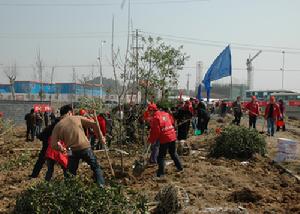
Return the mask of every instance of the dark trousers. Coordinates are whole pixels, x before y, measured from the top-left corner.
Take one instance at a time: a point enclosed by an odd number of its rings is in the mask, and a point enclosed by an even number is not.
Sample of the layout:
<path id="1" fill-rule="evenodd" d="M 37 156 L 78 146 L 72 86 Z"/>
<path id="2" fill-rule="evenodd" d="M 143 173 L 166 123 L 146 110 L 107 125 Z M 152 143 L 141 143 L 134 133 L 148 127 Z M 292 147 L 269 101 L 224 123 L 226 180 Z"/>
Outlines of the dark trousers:
<path id="1" fill-rule="evenodd" d="M 50 181 L 52 177 L 54 170 L 54 166 L 56 162 L 56 161 L 51 159 L 47 159 L 47 163 L 48 169 L 46 173 L 45 178 L 46 181 Z M 61 168 L 62 168 L 65 178 L 67 175 L 67 174 L 66 170 L 62 165 Z"/>
<path id="2" fill-rule="evenodd" d="M 29 140 L 29 133 L 31 137 L 32 142 L 34 140 L 35 132 L 35 127 L 33 126 L 28 126 L 27 124 L 26 136 L 26 140 Z"/>
<path id="3" fill-rule="evenodd" d="M 47 142 L 43 142 L 42 148 L 40 152 L 37 160 L 34 166 L 31 176 L 32 177 L 34 178 L 38 176 L 44 164 L 46 159 L 45 158 L 46 151 L 48 146 L 48 143 Z"/>
<path id="4" fill-rule="evenodd" d="M 101 141 L 97 141 L 96 143 L 96 140 L 95 135 L 91 135 L 90 140 L 90 142 L 92 150 L 96 150 L 94 149 L 98 150 L 102 149 L 102 143 L 99 142 Z"/>
<path id="5" fill-rule="evenodd" d="M 105 183 L 103 176 L 102 171 L 98 163 L 97 164 L 97 159 L 93 152 L 91 148 L 88 148 L 83 150 L 77 151 L 72 151 L 72 155 L 70 157 L 69 155 L 68 171 L 75 176 L 78 168 L 79 162 L 81 159 L 87 163 L 90 167 L 93 172 L 94 172 L 94 176 L 96 179 L 97 184 L 100 186 L 104 185 Z"/>
<path id="6" fill-rule="evenodd" d="M 239 126 L 240 124 L 241 119 L 241 115 L 239 114 L 235 114 L 234 117 L 235 117 L 233 121 L 231 122 L 234 124 Z"/>
<path id="7" fill-rule="evenodd" d="M 190 125 L 190 121 L 188 121 L 178 126 L 178 140 L 186 140 L 189 132 Z"/>
<path id="8" fill-rule="evenodd" d="M 158 157 L 157 159 L 159 168 L 158 167 L 157 176 L 159 177 L 163 175 L 164 175 L 165 162 L 164 160 L 166 156 L 167 152 L 168 151 L 171 157 L 174 162 L 177 169 L 177 170 L 181 170 L 183 169 L 177 153 L 176 150 L 176 145 L 174 140 L 173 142 L 172 142 L 161 144 L 160 145 Z"/>
<path id="9" fill-rule="evenodd" d="M 159 147 L 160 145 L 159 141 L 155 141 L 157 142 L 153 144 L 152 143 L 151 148 L 150 163 L 157 163 L 157 159 L 159 151 Z"/>
<path id="10" fill-rule="evenodd" d="M 256 124 L 257 116 L 253 116 L 249 115 L 249 128 L 252 128 L 256 129 Z"/>
<path id="11" fill-rule="evenodd" d="M 204 119 L 198 118 L 198 122 L 197 126 L 198 130 L 201 130 L 201 133 L 204 133 L 205 130 L 208 130 L 208 125 L 209 119 Z"/>

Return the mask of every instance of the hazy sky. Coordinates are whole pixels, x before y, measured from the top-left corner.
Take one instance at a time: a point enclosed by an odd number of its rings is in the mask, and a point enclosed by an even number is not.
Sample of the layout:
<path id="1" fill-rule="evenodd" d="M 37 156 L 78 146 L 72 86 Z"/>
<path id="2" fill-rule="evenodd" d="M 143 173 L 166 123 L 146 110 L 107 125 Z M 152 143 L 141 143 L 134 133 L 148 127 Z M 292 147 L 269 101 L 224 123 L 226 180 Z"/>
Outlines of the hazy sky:
<path id="1" fill-rule="evenodd" d="M 141 29 L 141 35 L 160 35 L 166 42 L 175 46 L 184 45 L 184 51 L 191 56 L 180 76 L 180 86 L 186 88 L 187 74 L 191 73 L 191 79 L 190 88 L 194 87 L 196 74 L 195 69 L 196 60 L 204 62 L 205 72 L 217 55 L 224 49 L 227 44 L 231 44 L 232 50 L 233 74 L 233 80 L 240 83 L 246 81 L 246 60 L 249 54 L 254 55 L 260 48 L 264 51 L 253 63 L 255 69 L 254 82 L 255 89 L 270 89 L 281 88 L 281 70 L 283 59 L 282 50 L 286 51 L 285 62 L 284 89 L 300 90 L 300 86 L 298 82 L 300 78 L 300 0 L 210 0 L 206 1 L 186 0 L 131 0 L 131 13 L 133 29 Z M 102 40 L 107 40 L 103 47 L 104 76 L 112 77 L 110 66 L 110 57 L 111 29 L 112 15 L 115 15 L 115 45 L 120 47 L 123 54 L 126 41 L 128 0 L 123 10 L 120 8 L 122 0 L 0 0 L 0 64 L 7 65 L 16 61 L 19 73 L 18 80 L 29 80 L 34 77 L 32 66 L 35 62 L 36 51 L 39 47 L 43 61 L 46 65 L 47 78 L 49 79 L 50 67 L 57 65 L 53 81 L 62 82 L 70 82 L 72 78 L 72 67 L 58 67 L 70 65 L 95 65 L 94 70 L 95 77 L 99 72 L 97 66 L 98 49 Z M 75 67 L 79 77 L 92 71 L 92 66 L 88 67 Z M 1 67 L 0 82 L 7 82 Z M 223 84 L 228 80 L 222 80 Z"/>

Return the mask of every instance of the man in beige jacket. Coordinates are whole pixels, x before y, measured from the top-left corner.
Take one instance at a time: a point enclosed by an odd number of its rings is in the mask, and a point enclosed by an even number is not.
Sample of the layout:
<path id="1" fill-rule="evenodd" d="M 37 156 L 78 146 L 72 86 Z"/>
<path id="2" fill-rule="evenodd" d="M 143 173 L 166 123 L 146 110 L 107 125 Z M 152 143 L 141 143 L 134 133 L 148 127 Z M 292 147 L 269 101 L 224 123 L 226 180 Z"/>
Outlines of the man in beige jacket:
<path id="1" fill-rule="evenodd" d="M 71 151 L 69 157 L 68 170 L 71 174 L 76 175 L 79 163 L 81 159 L 89 164 L 95 176 L 97 184 L 102 187 L 105 182 L 103 176 L 102 171 L 92 150 L 90 143 L 87 138 L 84 132 L 84 128 L 92 128 L 96 134 L 103 144 L 106 144 L 105 139 L 101 132 L 98 128 L 96 123 L 84 117 L 80 116 L 73 116 L 73 110 L 70 105 L 66 105 L 60 108 L 61 119 L 59 123 L 57 123 L 52 133 L 51 140 L 52 149 L 53 148 L 63 153 L 67 153 L 67 149 L 60 145 L 60 141 L 63 141 L 66 145 Z"/>

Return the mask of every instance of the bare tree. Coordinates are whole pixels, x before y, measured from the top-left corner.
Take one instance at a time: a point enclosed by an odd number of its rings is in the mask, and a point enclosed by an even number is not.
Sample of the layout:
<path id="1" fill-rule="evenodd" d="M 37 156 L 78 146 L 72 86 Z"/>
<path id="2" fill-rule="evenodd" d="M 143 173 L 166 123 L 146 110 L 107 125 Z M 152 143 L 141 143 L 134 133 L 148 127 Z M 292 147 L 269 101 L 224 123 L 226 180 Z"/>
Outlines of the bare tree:
<path id="1" fill-rule="evenodd" d="M 4 70 L 3 70 L 6 76 L 9 80 L 10 85 L 11 89 L 12 96 L 13 100 L 16 100 L 15 91 L 14 86 L 17 75 L 17 69 L 16 62 L 15 62 L 9 66 L 5 67 Z"/>

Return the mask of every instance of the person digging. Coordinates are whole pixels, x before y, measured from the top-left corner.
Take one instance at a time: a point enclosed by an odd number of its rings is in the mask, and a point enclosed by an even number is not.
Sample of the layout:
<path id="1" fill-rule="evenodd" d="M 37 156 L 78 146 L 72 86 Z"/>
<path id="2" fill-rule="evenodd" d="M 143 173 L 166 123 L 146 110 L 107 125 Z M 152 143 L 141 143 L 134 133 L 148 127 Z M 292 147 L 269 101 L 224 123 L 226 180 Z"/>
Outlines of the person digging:
<path id="1" fill-rule="evenodd" d="M 175 142 L 177 138 L 175 129 L 174 124 L 168 113 L 163 111 L 159 111 L 156 104 L 149 104 L 148 109 L 150 114 L 153 118 L 151 122 L 150 129 L 150 134 L 148 140 L 149 144 L 153 144 L 159 141 L 160 143 L 159 153 L 157 159 L 158 165 L 158 169 L 156 175 L 158 177 L 164 176 L 165 170 L 164 171 L 165 165 L 165 161 L 164 161 L 167 151 L 168 151 L 171 157 L 175 164 L 177 171 L 182 171 L 183 168 L 176 151 L 176 144 Z"/>
<path id="2" fill-rule="evenodd" d="M 61 145 L 59 141 L 63 141 L 65 143 L 66 147 L 71 149 L 71 154 L 69 157 L 69 161 L 67 169 L 71 174 L 76 175 L 79 163 L 81 159 L 87 162 L 93 172 L 96 179 L 97 184 L 101 187 L 103 187 L 105 183 L 103 176 L 102 171 L 98 163 L 97 164 L 97 159 L 92 150 L 89 142 L 84 132 L 84 128 L 92 128 L 99 139 L 104 144 L 106 143 L 105 139 L 98 127 L 96 123 L 84 117 L 80 116 L 72 116 L 73 108 L 69 105 L 65 105 L 60 110 L 62 115 L 64 115 L 59 122 L 55 127 L 52 133 L 51 140 L 51 144 L 52 148 L 57 150 L 63 153 L 67 153 L 66 148 Z"/>

